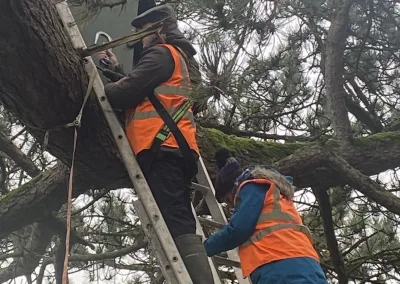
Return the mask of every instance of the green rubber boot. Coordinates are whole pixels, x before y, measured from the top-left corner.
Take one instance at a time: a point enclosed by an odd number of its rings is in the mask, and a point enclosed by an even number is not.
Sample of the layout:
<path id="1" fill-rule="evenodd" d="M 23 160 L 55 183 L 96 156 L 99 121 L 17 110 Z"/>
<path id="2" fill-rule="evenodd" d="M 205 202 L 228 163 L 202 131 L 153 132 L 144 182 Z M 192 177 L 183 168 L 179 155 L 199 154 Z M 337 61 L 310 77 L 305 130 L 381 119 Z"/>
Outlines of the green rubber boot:
<path id="1" fill-rule="evenodd" d="M 176 245 L 191 278 L 194 284 L 213 284 L 214 282 L 212 273 L 204 247 L 200 236 L 193 234 L 188 234 L 177 237 L 175 240 Z"/>

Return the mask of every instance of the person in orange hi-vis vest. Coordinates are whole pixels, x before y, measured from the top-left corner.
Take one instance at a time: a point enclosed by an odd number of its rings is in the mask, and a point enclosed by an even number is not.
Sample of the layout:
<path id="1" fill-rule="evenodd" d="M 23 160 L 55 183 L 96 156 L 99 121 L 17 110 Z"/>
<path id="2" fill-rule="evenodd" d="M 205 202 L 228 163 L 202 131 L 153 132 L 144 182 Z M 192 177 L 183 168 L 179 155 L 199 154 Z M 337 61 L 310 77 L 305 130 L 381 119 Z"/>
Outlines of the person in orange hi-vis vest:
<path id="1" fill-rule="evenodd" d="M 302 222 L 302 220 L 293 203 L 294 189 L 291 183 L 293 178 L 284 176 L 269 166 L 258 166 L 244 170 L 240 166 L 236 160 L 226 148 L 217 151 L 216 156 L 218 171 L 215 187 L 217 199 L 220 203 L 224 202 L 235 207 L 231 220 L 224 228 L 205 240 L 204 245 L 207 253 L 210 257 L 238 247 L 243 277 L 250 277 L 253 284 L 327 284 L 327 280 L 319 263 L 319 256 L 313 247 L 313 243 L 310 231 Z"/>
<path id="2" fill-rule="evenodd" d="M 196 138 L 196 130 L 192 102 L 197 101 L 193 97 L 193 83 L 195 74 L 200 74 L 194 56 L 196 52 L 193 46 L 178 29 L 173 9 L 169 4 L 154 7 L 137 16 L 132 22 L 132 26 L 139 30 L 163 20 L 163 23 L 157 34 L 152 34 L 142 39 L 143 49 L 138 62 L 130 74 L 116 82 L 110 83 L 105 86 L 105 91 L 108 99 L 113 108 L 125 111 L 125 131 L 131 147 L 145 176 L 169 230 L 177 246 L 194 284 L 206 284 L 213 283 L 213 277 L 201 238 L 196 235 L 196 223 L 191 208 L 190 192 L 191 180 L 197 173 L 197 167 L 196 162 L 199 156 L 199 150 Z M 123 72 L 121 66 L 113 53 L 106 51 L 99 54 L 100 63 L 107 56 L 112 65 L 112 71 Z"/>

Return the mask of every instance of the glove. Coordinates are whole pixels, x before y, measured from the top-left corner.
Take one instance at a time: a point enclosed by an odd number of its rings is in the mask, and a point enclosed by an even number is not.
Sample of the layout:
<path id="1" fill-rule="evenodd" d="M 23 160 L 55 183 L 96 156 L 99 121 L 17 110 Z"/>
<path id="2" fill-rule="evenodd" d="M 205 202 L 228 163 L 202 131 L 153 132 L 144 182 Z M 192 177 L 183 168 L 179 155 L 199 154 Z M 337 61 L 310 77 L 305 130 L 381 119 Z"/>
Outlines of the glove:
<path id="1" fill-rule="evenodd" d="M 113 71 L 109 69 L 104 69 L 103 71 L 103 75 L 109 79 L 112 81 L 110 82 L 116 82 L 125 77 L 124 75 L 117 72 Z"/>

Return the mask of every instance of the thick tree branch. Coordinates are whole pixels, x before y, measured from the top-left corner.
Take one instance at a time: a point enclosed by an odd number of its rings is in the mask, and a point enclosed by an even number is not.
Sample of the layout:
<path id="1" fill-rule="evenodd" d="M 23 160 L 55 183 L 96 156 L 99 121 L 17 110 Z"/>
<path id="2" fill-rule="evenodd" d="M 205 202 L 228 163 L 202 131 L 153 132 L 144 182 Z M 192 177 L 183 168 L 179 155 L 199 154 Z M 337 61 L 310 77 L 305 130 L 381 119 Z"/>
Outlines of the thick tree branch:
<path id="1" fill-rule="evenodd" d="M 314 169 L 313 173 L 314 185 L 317 188 L 326 188 L 332 186 L 333 180 L 330 179 L 334 176 L 344 184 L 348 184 L 362 193 L 369 199 L 381 205 L 393 213 L 400 215 L 400 198 L 385 189 L 355 168 L 348 162 L 340 156 L 336 155 L 333 151 L 326 147 L 319 146 L 309 147 L 306 151 L 299 150 L 292 157 L 290 163 L 300 160 L 304 162 L 305 166 L 309 169 Z M 287 174 L 292 173 L 293 177 L 300 173 L 296 170 L 291 172 L 285 169 L 285 163 L 289 162 L 289 159 L 285 159 L 276 164 L 283 174 Z"/>
<path id="2" fill-rule="evenodd" d="M 345 102 L 345 98 L 344 81 L 343 77 L 344 73 L 344 53 L 347 35 L 347 30 L 349 22 L 349 11 L 354 1 L 355 0 L 345 0 L 332 20 L 327 36 L 325 47 L 324 75 L 326 86 L 327 103 L 333 127 L 337 138 L 343 147 L 347 146 L 350 142 L 351 134 L 351 129 Z"/>
<path id="3" fill-rule="evenodd" d="M 230 135 L 234 135 L 240 137 L 255 137 L 263 139 L 278 140 L 283 140 L 291 142 L 298 141 L 311 141 L 312 139 L 311 137 L 299 136 L 291 136 L 275 134 L 262 133 L 258 132 L 243 130 L 238 130 L 226 125 L 220 125 L 212 123 L 206 122 L 200 122 L 201 127 L 217 129 L 226 134 Z"/>
<path id="4" fill-rule="evenodd" d="M 143 271 L 149 273 L 161 272 L 161 270 L 159 267 L 155 266 L 152 264 L 123 264 L 115 263 L 114 260 L 98 260 L 98 262 L 102 262 L 106 265 L 112 267 L 116 269 L 126 270 L 135 271 Z"/>
<path id="5" fill-rule="evenodd" d="M 375 120 L 379 120 L 378 116 L 375 111 L 373 106 L 370 103 L 360 87 L 358 85 L 355 80 L 353 76 L 346 78 L 346 79 L 353 89 L 357 97 L 364 105 L 371 114 Z"/>
<path id="6" fill-rule="evenodd" d="M 329 252 L 336 272 L 338 276 L 339 284 L 347 284 L 349 279 L 348 278 L 342 256 L 339 249 L 338 244 L 335 233 L 332 214 L 332 209 L 328 194 L 326 188 L 313 188 L 314 195 L 316 196 L 319 206 L 324 228 L 325 236 Z"/>
<path id="7" fill-rule="evenodd" d="M 340 157 L 336 155 L 331 155 L 328 162 L 330 167 L 339 173 L 350 186 L 356 189 L 362 193 L 371 200 L 381 205 L 393 213 L 400 215 L 400 199 L 395 195 L 381 186 L 376 182 L 372 180 L 368 177 L 364 175 L 358 170 L 350 165 L 347 161 Z"/>
<path id="8" fill-rule="evenodd" d="M 276 165 L 283 174 L 293 175 L 296 187 L 329 186 L 342 185 L 347 183 L 346 179 L 334 169 L 327 167 L 319 156 L 324 154 L 324 150 L 314 143 L 296 143 L 280 144 L 268 142 L 262 142 L 226 135 L 216 130 L 209 130 L 203 129 L 199 132 L 198 139 L 202 155 L 211 178 L 214 179 L 216 173 L 214 157 L 215 150 L 223 146 L 232 150 L 234 154 L 243 166 L 253 165 L 259 163 L 272 163 L 279 161 Z M 66 200 L 67 177 L 68 171 L 64 166 L 60 165 L 53 169 L 43 173 L 25 185 L 0 199 L 0 237 L 4 237 L 15 230 L 47 216 L 48 212 L 57 211 Z M 364 175 L 373 175 L 400 166 L 400 132 L 374 134 L 364 138 L 354 139 L 352 148 L 345 152 L 341 152 L 341 156 L 345 158 L 351 166 L 357 169 Z M 88 181 L 79 175 L 74 181 L 74 193 L 76 197 L 91 186 L 84 183 Z M 334 152 L 339 151 L 339 146 L 331 141 L 325 145 Z M 121 187 L 132 187 L 127 180 Z M 107 189 L 120 188 L 116 185 Z"/>
<path id="9" fill-rule="evenodd" d="M 0 57 L 8 59 L 8 64 L 0 66 L 0 99 L 3 105 L 26 125 L 31 134 L 39 141 L 43 141 L 46 130 L 72 122 L 78 113 L 81 106 L 88 82 L 88 77 L 82 65 L 83 61 L 73 47 L 50 0 L 39 1 L 29 0 L 0 2 L 0 8 L 3 12 L 0 28 Z M 98 105 L 92 96 L 85 109 L 82 121 L 82 127 L 79 132 L 76 166 L 75 172 L 99 186 L 92 186 L 99 189 L 104 185 L 113 184 L 126 174 L 120 161 L 117 149 Z M 73 142 L 73 129 L 68 129 L 50 131 L 48 151 L 65 164 L 70 165 Z M 27 69 L 25 76 L 19 75 Z M 25 93 L 28 88 L 30 93 Z"/>
<path id="10" fill-rule="evenodd" d="M 383 130 L 383 126 L 380 122 L 380 121 L 374 118 L 369 112 L 364 109 L 348 95 L 347 96 L 346 94 L 345 99 L 346 106 L 350 113 L 351 113 L 362 123 L 368 128 L 370 129 L 372 133 L 377 133 L 382 131 Z M 350 88 L 346 85 L 345 84 L 345 88 L 350 92 L 351 92 Z"/>
<path id="11" fill-rule="evenodd" d="M 32 177 L 37 176 L 40 172 L 40 171 L 34 163 L 13 143 L 2 133 L 0 131 L 0 151 L 4 152 L 8 157 L 9 157 L 17 164 L 27 173 Z"/>
<path id="12" fill-rule="evenodd" d="M 6 236 L 12 232 L 35 221 L 40 221 L 43 217 L 47 216 L 53 212 L 58 212 L 62 205 L 66 201 L 67 191 L 68 169 L 62 165 L 58 165 L 53 168 L 42 173 L 21 187 L 11 192 L 7 195 L 0 199 L 0 238 Z M 88 185 L 81 183 L 77 180 L 74 184 L 74 197 L 83 192 L 82 188 L 87 189 Z"/>
<path id="13" fill-rule="evenodd" d="M 374 175 L 381 172 L 398 167 L 400 163 L 399 159 L 400 155 L 400 132 L 388 132 L 369 136 L 364 138 L 358 138 L 353 140 L 353 146 L 345 151 L 340 152 L 340 147 L 333 141 L 328 141 L 325 145 L 326 149 L 329 148 L 332 153 L 338 153 L 353 167 L 357 169 L 363 174 L 367 176 Z M 291 155 L 280 160 L 276 165 L 280 169 L 282 173 L 294 176 L 295 178 L 294 182 L 297 187 L 307 187 L 320 186 L 329 187 L 346 184 L 346 180 L 337 172 L 326 167 L 322 164 L 324 157 L 319 157 L 320 154 L 324 155 L 320 145 L 312 144 L 313 145 L 297 150 Z M 259 159 L 254 159 L 255 162 L 264 162 L 271 161 L 264 156 Z M 252 151 L 250 155 L 256 157 L 256 153 Z M 390 156 L 397 157 L 392 159 Z"/>
<path id="14" fill-rule="evenodd" d="M 64 267 L 64 261 L 66 252 L 66 248 L 65 237 L 61 237 L 63 238 L 60 238 L 57 244 L 56 244 L 54 256 L 54 260 L 55 276 L 56 284 L 62 284 L 62 279 Z"/>

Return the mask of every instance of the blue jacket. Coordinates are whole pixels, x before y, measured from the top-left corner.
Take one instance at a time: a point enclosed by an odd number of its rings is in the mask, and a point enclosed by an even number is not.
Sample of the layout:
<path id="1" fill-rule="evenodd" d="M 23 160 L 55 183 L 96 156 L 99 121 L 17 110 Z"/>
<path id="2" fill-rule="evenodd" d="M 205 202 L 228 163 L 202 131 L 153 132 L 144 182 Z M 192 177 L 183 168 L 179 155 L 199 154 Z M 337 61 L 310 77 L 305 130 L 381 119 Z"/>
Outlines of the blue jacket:
<path id="1" fill-rule="evenodd" d="M 204 242 L 205 249 L 209 257 L 235 248 L 239 246 L 249 239 L 255 230 L 256 224 L 262 210 L 266 194 L 269 188 L 267 184 L 247 183 L 241 189 L 238 195 L 239 201 L 236 205 L 230 222 L 221 230 L 216 233 Z M 291 282 L 284 282 L 285 279 L 289 280 L 292 274 L 299 282 L 294 283 L 305 283 L 314 284 L 327 283 L 323 272 L 318 262 L 310 258 L 295 258 L 278 261 L 264 265 L 255 270 L 250 276 L 252 280 L 253 284 L 260 283 L 293 283 Z M 304 277 L 304 282 L 300 280 Z M 280 278 L 283 282 L 278 282 Z M 311 281 L 313 279 L 316 281 Z"/>

